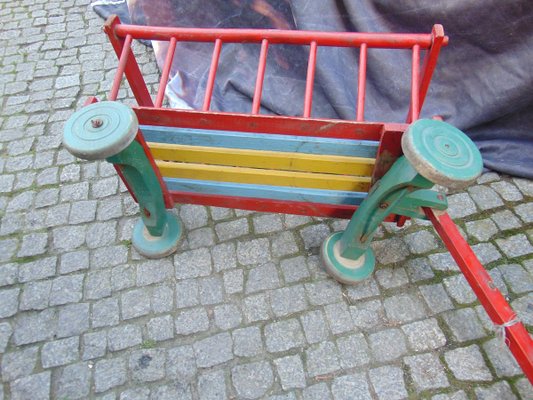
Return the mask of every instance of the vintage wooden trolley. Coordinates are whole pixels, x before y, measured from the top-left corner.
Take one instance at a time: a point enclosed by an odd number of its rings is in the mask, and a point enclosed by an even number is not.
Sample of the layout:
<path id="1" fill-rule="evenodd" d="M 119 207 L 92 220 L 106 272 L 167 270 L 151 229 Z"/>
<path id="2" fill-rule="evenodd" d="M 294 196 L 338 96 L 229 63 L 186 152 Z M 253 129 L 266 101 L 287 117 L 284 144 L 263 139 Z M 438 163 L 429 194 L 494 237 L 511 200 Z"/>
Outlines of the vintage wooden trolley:
<path id="1" fill-rule="evenodd" d="M 369 276 L 374 271 L 375 259 L 369 243 L 381 221 L 394 221 L 401 225 L 409 218 L 429 218 L 493 322 L 505 330 L 506 342 L 529 380 L 533 382 L 533 352 L 532 339 L 446 213 L 446 196 L 432 189 L 433 184 L 461 188 L 476 180 L 482 169 L 481 157 L 475 145 L 460 131 L 440 120 L 418 119 L 440 51 L 448 42 L 441 25 L 435 25 L 429 34 L 349 33 L 237 29 L 196 29 L 124 25 L 113 15 L 105 24 L 105 30 L 119 59 L 118 69 L 107 101 L 99 102 L 93 98 L 70 118 L 65 127 L 64 146 L 75 155 L 85 159 L 105 159 L 111 162 L 140 207 L 141 218 L 134 229 L 132 243 L 138 252 L 148 257 L 163 257 L 175 251 L 182 233 L 178 218 L 167 210 L 177 202 L 254 210 L 351 219 L 345 231 L 332 234 L 323 244 L 321 254 L 325 269 L 340 282 L 352 284 Z M 369 48 L 409 49 L 412 53 L 410 105 L 405 123 L 367 122 L 364 118 L 367 54 Z M 312 118 L 311 113 L 317 50 L 321 46 L 359 48 L 356 121 Z M 268 47 L 277 44 L 310 46 L 304 104 L 301 116 L 259 115 Z M 222 46 L 228 43 L 256 43 L 261 45 L 252 107 L 249 114 L 209 111 Z M 164 96 L 177 42 L 212 42 L 214 46 L 202 110 L 179 110 L 162 107 Z M 150 95 L 131 48 L 132 39 L 170 41 L 155 102 Z M 131 108 L 115 101 L 124 74 L 139 105 Z"/>

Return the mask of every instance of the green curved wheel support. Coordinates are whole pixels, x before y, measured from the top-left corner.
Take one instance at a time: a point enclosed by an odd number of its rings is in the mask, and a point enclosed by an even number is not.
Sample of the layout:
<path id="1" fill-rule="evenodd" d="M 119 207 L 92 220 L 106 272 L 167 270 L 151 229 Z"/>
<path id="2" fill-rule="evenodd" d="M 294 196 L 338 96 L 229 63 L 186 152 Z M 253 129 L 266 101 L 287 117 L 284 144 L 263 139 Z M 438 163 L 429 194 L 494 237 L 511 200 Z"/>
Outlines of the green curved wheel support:
<path id="1" fill-rule="evenodd" d="M 147 157 L 144 148 L 135 140 L 138 130 L 138 122 L 135 114 L 130 107 L 114 102 L 98 102 L 85 107 L 74 114 L 66 123 L 63 138 L 64 146 L 74 155 L 88 160 L 105 159 L 117 168 L 139 205 L 141 213 L 141 218 L 135 226 L 132 239 L 132 243 L 139 253 L 150 258 L 164 257 L 177 249 L 182 233 L 181 223 L 175 215 L 166 211 L 162 190 L 158 178 Z"/>
<path id="2" fill-rule="evenodd" d="M 460 130 L 445 122 L 428 119 L 420 119 L 410 125 L 402 137 L 402 149 L 406 157 L 417 172 L 434 183 L 447 187 L 456 188 L 463 188 L 476 180 L 482 172 L 483 164 L 481 154 L 470 138 Z"/>

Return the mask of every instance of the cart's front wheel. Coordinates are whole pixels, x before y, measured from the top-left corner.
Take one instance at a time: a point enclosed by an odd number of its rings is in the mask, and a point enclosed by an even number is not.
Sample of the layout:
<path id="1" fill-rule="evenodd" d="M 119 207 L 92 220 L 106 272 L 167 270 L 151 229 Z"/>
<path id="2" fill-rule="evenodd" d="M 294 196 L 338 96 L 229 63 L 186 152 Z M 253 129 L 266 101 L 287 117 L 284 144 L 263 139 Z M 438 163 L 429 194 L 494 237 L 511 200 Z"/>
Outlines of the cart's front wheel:
<path id="1" fill-rule="evenodd" d="M 355 260 L 346 258 L 340 254 L 340 243 L 339 241 L 342 236 L 343 232 L 338 232 L 331 235 L 326 239 L 321 247 L 321 258 L 326 271 L 330 275 L 339 282 L 350 285 L 355 284 L 369 277 L 373 272 L 375 264 L 375 257 L 372 249 L 368 248 L 362 256 Z"/>
<path id="2" fill-rule="evenodd" d="M 483 165 L 480 152 L 470 138 L 460 130 L 445 122 L 428 119 L 420 119 L 411 124 L 402 137 L 402 149 L 405 156 L 416 171 L 421 175 L 432 182 L 450 188 L 462 188 L 475 181 L 482 171 Z"/>

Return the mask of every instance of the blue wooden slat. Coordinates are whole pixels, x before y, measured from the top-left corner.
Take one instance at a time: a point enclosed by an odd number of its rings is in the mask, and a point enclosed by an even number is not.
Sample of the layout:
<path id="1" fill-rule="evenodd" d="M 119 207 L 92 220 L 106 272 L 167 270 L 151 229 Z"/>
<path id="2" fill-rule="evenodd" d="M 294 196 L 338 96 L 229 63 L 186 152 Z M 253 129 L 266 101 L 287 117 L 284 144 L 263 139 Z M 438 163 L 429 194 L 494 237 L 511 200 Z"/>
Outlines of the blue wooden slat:
<path id="1" fill-rule="evenodd" d="M 212 130 L 151 126 L 141 125 L 141 129 L 146 141 L 172 144 L 235 148 L 240 149 L 263 150 L 306 153 L 311 154 L 324 154 L 372 158 L 376 157 L 378 142 L 374 141 L 326 138 L 306 137 L 289 135 L 267 134 Z"/>
<path id="2" fill-rule="evenodd" d="M 360 192 L 356 192 L 314 189 L 297 188 L 276 186 L 233 183 L 184 179 L 178 178 L 164 178 L 168 188 L 171 191 L 189 192 L 207 194 L 269 199 L 306 202 L 339 205 L 343 204 L 352 205 L 359 205 L 366 197 L 368 193 Z"/>

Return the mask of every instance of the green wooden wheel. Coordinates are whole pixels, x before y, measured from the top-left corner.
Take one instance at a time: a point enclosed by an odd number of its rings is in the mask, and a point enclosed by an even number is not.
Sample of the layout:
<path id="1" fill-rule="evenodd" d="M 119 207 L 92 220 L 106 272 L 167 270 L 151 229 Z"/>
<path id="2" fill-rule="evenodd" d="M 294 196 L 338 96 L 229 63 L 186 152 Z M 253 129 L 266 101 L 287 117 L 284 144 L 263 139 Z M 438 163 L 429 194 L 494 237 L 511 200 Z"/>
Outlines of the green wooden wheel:
<path id="1" fill-rule="evenodd" d="M 458 129 L 449 124 L 440 121 L 428 119 L 420 119 L 411 124 L 402 137 L 402 149 L 405 156 L 418 173 L 432 182 L 449 188 L 462 188 L 474 182 L 482 172 L 483 164 L 480 152 L 468 136 Z"/>
<path id="2" fill-rule="evenodd" d="M 138 122 L 135 113 L 127 106 L 116 102 L 105 101 L 92 104 L 82 108 L 71 116 L 65 125 L 63 139 L 63 144 L 70 153 L 80 158 L 89 160 L 104 159 L 117 154 L 126 148 L 134 139 L 138 130 Z"/>
<path id="3" fill-rule="evenodd" d="M 343 257 L 340 253 L 340 242 L 343 232 L 338 232 L 331 235 L 326 239 L 321 247 L 321 258 L 326 271 L 330 275 L 339 282 L 350 285 L 355 284 L 369 277 L 373 272 L 375 264 L 375 257 L 371 248 L 368 248 L 362 256 L 355 260 L 350 259 Z"/>

